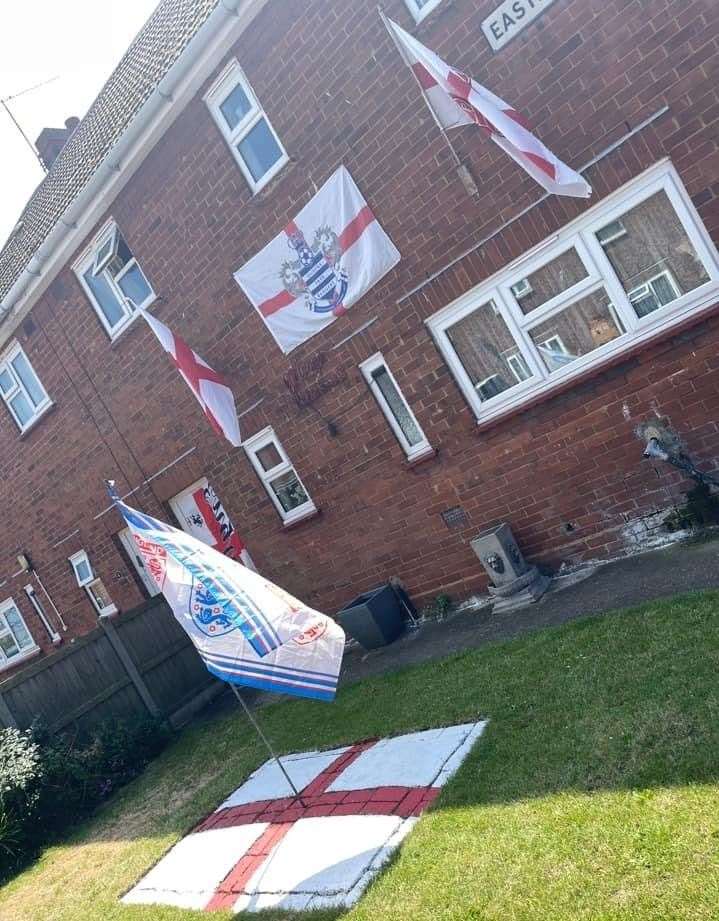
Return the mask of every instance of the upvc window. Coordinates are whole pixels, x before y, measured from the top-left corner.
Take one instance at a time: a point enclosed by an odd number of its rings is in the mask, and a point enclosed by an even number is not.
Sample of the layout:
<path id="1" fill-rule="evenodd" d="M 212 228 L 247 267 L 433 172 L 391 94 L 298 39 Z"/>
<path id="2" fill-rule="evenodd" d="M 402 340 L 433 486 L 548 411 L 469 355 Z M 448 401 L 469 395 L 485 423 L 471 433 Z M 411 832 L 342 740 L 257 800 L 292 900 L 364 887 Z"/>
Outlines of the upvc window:
<path id="1" fill-rule="evenodd" d="M 419 22 L 440 4 L 443 0 L 406 0 L 406 3 L 413 15 L 416 22 Z"/>
<path id="2" fill-rule="evenodd" d="M 75 266 L 75 271 L 82 286 L 109 336 L 114 339 L 137 316 L 137 308 L 146 308 L 155 300 L 155 295 L 145 275 L 116 224 L 111 221 L 101 232 Z"/>
<path id="3" fill-rule="evenodd" d="M 466 397 L 481 422 L 501 414 L 674 325 L 693 312 L 712 305 L 719 290 L 719 256 L 674 169 L 666 161 L 647 171 L 512 265 L 427 320 L 427 324 Z"/>
<path id="4" fill-rule="evenodd" d="M 268 427 L 243 443 L 248 457 L 284 523 L 289 524 L 316 511 L 316 507 L 310 498 L 300 478 L 271 427 Z"/>
<path id="5" fill-rule="evenodd" d="M 0 393 L 12 416 L 21 431 L 26 431 L 51 405 L 51 401 L 20 345 L 15 343 L 4 355 L 0 363 Z"/>
<path id="6" fill-rule="evenodd" d="M 378 353 L 360 364 L 361 371 L 397 439 L 410 461 L 430 451 L 431 447 L 418 422 L 397 384 L 382 355 Z"/>
<path id="7" fill-rule="evenodd" d="M 87 586 L 95 577 L 87 554 L 83 549 L 74 554 L 69 558 L 78 586 L 83 587 Z"/>
<path id="8" fill-rule="evenodd" d="M 12 599 L 8 599 L 0 605 L 0 669 L 16 659 L 21 659 L 38 648 L 29 631 L 19 610 Z"/>
<path id="9" fill-rule="evenodd" d="M 257 192 L 269 182 L 289 160 L 288 156 L 270 122 L 236 60 L 232 60 L 205 97 L 206 102 L 215 121 L 253 192 Z"/>
<path id="10" fill-rule="evenodd" d="M 90 562 L 88 555 L 83 549 L 70 556 L 69 561 L 79 587 L 83 588 L 99 615 L 108 616 L 117 613 L 117 608 L 112 601 L 101 579 L 97 577 Z"/>

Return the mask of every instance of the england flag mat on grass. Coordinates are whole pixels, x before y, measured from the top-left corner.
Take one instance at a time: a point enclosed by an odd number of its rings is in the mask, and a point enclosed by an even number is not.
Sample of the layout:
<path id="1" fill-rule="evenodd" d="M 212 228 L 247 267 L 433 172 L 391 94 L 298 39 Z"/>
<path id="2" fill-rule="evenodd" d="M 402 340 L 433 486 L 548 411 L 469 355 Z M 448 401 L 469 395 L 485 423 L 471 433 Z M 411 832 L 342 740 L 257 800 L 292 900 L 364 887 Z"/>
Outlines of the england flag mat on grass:
<path id="1" fill-rule="evenodd" d="M 346 168 L 342 165 L 324 184 L 315 195 L 275 238 L 235 273 L 235 278 L 260 315 L 282 351 L 287 353 L 343 315 L 399 261 L 400 254 L 377 220 Z"/>
<path id="2" fill-rule="evenodd" d="M 260 911 L 264 909 L 305 910 L 348 907 L 357 900 L 466 758 L 484 730 L 485 721 L 418 732 L 384 740 L 370 740 L 329 751 L 318 751 L 286 756 L 280 760 L 300 792 L 300 799 L 290 794 L 287 781 L 274 761 L 267 762 L 171 850 L 121 900 L 126 904 L 162 904 L 200 910 Z"/>

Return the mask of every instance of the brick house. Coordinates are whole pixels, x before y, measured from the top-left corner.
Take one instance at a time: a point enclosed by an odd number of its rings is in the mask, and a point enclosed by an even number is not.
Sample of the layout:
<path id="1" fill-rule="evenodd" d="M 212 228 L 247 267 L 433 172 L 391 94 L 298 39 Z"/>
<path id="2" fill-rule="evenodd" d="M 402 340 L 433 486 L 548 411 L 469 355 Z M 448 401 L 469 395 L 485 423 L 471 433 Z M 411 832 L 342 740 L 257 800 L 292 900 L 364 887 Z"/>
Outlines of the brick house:
<path id="1" fill-rule="evenodd" d="M 79 125 L 69 124 L 47 177 L 35 192 L 0 255 L 0 487 L 5 513 L 0 569 L 0 670 L 8 670 L 93 628 L 98 616 L 143 605 L 153 588 L 136 563 L 102 483 L 110 476 L 137 507 L 183 525 L 183 499 L 197 482 L 211 484 L 242 535 L 259 570 L 328 614 L 356 593 L 397 575 L 420 604 L 442 590 L 460 598 L 484 587 L 484 575 L 468 543 L 480 530 L 506 519 L 529 558 L 553 565 L 626 553 L 643 521 L 679 501 L 686 483 L 643 460 L 634 427 L 653 416 L 668 418 L 698 461 L 710 470 L 719 449 L 719 138 L 719 34 L 713 0 L 620 0 L 602 5 L 583 0 L 504 0 L 385 0 L 385 12 L 449 61 L 513 102 L 556 155 L 583 172 L 595 191 L 589 202 L 548 196 L 498 148 L 469 126 L 453 133 L 458 166 L 373 6 L 344 0 L 163 0 Z M 232 275 L 280 231 L 339 165 L 344 163 L 403 258 L 343 317 L 285 357 Z M 140 303 L 186 339 L 233 386 L 245 444 L 236 450 L 212 433 L 188 390 L 133 307 Z"/>

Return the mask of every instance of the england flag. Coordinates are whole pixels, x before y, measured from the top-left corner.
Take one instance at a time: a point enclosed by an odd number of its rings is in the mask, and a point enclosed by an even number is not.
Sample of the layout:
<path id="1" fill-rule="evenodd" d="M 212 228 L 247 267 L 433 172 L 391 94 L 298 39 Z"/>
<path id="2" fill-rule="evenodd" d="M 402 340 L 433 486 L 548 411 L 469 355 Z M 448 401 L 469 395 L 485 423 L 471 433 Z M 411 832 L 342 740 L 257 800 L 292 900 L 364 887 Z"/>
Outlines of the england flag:
<path id="1" fill-rule="evenodd" d="M 346 168 L 342 165 L 325 183 L 305 207 L 287 225 L 285 229 L 234 274 L 236 280 L 260 315 L 282 351 L 287 353 L 343 315 L 400 260 L 400 254 L 375 217 Z"/>
<path id="2" fill-rule="evenodd" d="M 492 140 L 548 192 L 559 195 L 587 198 L 591 195 L 591 188 L 584 178 L 556 157 L 532 132 L 523 117 L 503 100 L 465 74 L 447 64 L 433 52 L 380 12 L 385 24 L 402 56 L 413 72 L 438 123 L 444 130 L 465 125 L 475 124 L 486 132 Z"/>
<path id="3" fill-rule="evenodd" d="M 167 600 L 176 618 L 196 647 L 208 670 L 216 677 L 229 683 L 298 696 L 330 701 L 334 698 L 344 649 L 345 636 L 341 627 L 332 620 L 307 606 L 258 574 L 187 534 L 128 506 L 121 501 L 110 484 L 110 493 L 115 505 L 127 524 L 146 568 Z"/>

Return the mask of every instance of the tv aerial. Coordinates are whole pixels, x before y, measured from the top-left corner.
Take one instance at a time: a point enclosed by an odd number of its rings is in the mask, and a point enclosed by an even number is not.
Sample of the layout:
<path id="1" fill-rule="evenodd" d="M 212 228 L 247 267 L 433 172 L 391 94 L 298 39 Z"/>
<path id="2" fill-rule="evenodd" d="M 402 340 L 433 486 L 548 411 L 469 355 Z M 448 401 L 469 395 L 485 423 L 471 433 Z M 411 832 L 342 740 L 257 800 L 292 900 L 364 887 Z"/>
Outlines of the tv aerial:
<path id="1" fill-rule="evenodd" d="M 4 98 L 0 98 L 0 104 L 13 123 L 39 163 L 44 173 L 48 171 L 40 155 L 34 145 L 26 134 L 9 107 L 8 103 L 24 95 L 59 79 L 59 76 L 55 76 L 49 79 L 22 90 L 10 96 Z"/>

